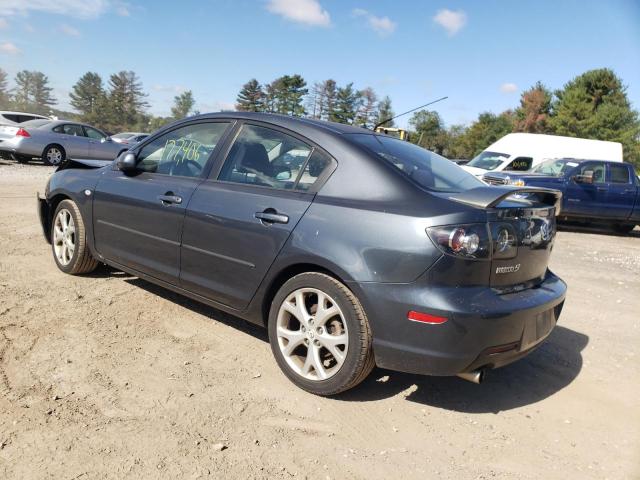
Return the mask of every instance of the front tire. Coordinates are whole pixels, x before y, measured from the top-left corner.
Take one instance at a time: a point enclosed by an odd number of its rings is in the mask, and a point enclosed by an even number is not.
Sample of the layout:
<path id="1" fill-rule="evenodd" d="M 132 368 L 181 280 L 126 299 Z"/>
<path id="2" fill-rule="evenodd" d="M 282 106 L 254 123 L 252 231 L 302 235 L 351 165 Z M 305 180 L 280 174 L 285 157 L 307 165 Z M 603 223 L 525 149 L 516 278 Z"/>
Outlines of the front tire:
<path id="1" fill-rule="evenodd" d="M 372 347 L 372 337 L 365 311 L 357 298 L 343 283 L 323 273 L 310 272 L 297 275 L 286 282 L 275 296 L 270 309 L 268 331 L 272 351 L 281 370 L 297 386 L 311 393 L 324 396 L 334 395 L 355 387 L 367 377 L 375 365 Z"/>
<path id="2" fill-rule="evenodd" d="M 66 158 L 66 153 L 64 149 L 59 145 L 50 145 L 43 150 L 42 159 L 46 165 L 55 166 L 59 166 Z"/>
<path id="3" fill-rule="evenodd" d="M 54 214 L 51 228 L 52 250 L 56 264 L 61 271 L 72 275 L 85 274 L 95 270 L 99 262 L 94 259 L 87 245 L 85 226 L 80 212 L 75 202 L 71 200 L 63 200 L 58 205 Z"/>

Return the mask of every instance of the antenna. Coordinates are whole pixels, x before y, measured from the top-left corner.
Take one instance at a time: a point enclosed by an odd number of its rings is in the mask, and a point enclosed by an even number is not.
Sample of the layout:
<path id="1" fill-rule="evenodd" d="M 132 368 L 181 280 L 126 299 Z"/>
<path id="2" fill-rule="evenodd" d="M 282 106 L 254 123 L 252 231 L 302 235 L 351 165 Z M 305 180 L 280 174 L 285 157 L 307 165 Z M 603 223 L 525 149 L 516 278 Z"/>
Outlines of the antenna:
<path id="1" fill-rule="evenodd" d="M 449 96 L 445 96 L 438 99 L 425 104 L 405 112 L 390 118 L 384 120 L 375 125 L 373 128 L 374 131 L 379 127 L 390 121 L 407 114 L 423 108 L 441 101 L 447 99 L 448 97 Z"/>

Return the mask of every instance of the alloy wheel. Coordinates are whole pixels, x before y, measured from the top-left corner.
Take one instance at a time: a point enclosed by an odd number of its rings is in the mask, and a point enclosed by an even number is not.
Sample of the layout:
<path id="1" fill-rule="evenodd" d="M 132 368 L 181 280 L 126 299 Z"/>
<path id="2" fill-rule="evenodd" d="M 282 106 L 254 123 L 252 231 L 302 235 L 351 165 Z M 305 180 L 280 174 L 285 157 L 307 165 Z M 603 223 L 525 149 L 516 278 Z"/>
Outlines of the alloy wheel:
<path id="1" fill-rule="evenodd" d="M 57 214 L 54 225 L 53 238 L 54 249 L 57 260 L 64 266 L 68 265 L 73 257 L 76 246 L 76 230 L 74 221 L 70 212 L 65 209 L 61 209 Z"/>
<path id="2" fill-rule="evenodd" d="M 279 349 L 287 363 L 295 373 L 308 380 L 320 381 L 329 379 L 339 371 L 345 360 L 348 348 L 348 335 L 347 324 L 343 314 L 335 300 L 320 290 L 312 288 L 301 288 L 290 293 L 279 308 L 277 319 L 276 332 Z"/>
<path id="3" fill-rule="evenodd" d="M 46 155 L 48 162 L 52 165 L 57 165 L 61 163 L 63 157 L 62 153 L 59 149 L 55 147 L 51 147 L 47 152 Z"/>

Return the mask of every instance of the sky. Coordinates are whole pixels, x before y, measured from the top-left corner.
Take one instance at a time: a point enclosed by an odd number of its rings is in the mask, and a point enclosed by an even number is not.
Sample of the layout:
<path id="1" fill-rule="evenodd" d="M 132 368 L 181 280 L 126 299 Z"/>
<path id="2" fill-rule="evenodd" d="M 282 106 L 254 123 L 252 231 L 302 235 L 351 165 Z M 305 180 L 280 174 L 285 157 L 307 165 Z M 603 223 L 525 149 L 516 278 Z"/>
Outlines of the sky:
<path id="1" fill-rule="evenodd" d="M 560 88 L 573 77 L 592 68 L 612 67 L 628 87 L 628 95 L 635 109 L 640 109 L 640 0 L 540 0 L 528 2 L 493 0 L 471 1 L 329 0 L 0 0 L 0 67 L 12 77 L 22 69 L 43 71 L 49 78 L 60 109 L 70 109 L 68 95 L 74 83 L 87 71 L 97 71 L 106 81 L 111 73 L 126 69 L 137 72 L 148 95 L 151 114 L 168 116 L 174 96 L 187 89 L 193 90 L 197 110 L 204 112 L 232 109 L 237 94 L 244 83 L 254 77 L 264 84 L 284 74 L 301 74 L 309 84 L 333 77 L 341 86 L 352 81 L 357 89 L 372 86 L 379 96 L 389 95 L 397 114 L 446 95 L 448 99 L 430 108 L 438 111 L 447 124 L 469 124 L 483 111 L 499 112 L 517 106 L 521 92 L 539 80 L 552 89 Z M 404 127 L 408 115 L 398 122 Z"/>

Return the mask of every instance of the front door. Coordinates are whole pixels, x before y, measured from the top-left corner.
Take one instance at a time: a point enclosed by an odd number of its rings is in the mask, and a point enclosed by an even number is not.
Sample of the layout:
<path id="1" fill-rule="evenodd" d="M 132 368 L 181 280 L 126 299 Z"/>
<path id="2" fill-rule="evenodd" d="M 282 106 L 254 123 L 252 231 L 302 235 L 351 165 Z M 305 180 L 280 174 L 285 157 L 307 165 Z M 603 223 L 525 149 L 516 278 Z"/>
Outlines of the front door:
<path id="1" fill-rule="evenodd" d="M 588 216 L 605 216 L 607 208 L 606 199 L 608 190 L 606 180 L 606 167 L 605 162 L 589 161 L 581 163 L 574 170 L 568 181 L 563 200 L 563 204 L 562 213 L 567 215 Z M 592 183 L 581 183 L 575 180 L 575 176 L 588 176 L 592 175 Z"/>
<path id="2" fill-rule="evenodd" d="M 243 309 L 250 301 L 269 268 L 312 201 L 315 189 L 330 170 L 333 162 L 326 154 L 313 148 L 304 141 L 278 130 L 245 123 L 241 128 L 219 173 L 214 171 L 211 178 L 199 185 L 188 207 L 183 232 L 181 258 L 181 284 L 184 288 L 236 309 Z"/>
<path id="3" fill-rule="evenodd" d="M 114 170 L 107 171 L 101 178 L 94 192 L 94 230 L 96 250 L 106 258 L 167 282 L 178 284 L 180 244 L 185 211 L 195 189 L 202 180 L 206 165 L 229 124 L 222 122 L 200 122 L 177 128 L 153 139 L 137 149 L 137 169 L 133 174 Z"/>
<path id="4" fill-rule="evenodd" d="M 89 143 L 89 158 L 93 159 L 110 160 L 114 160 L 119 151 L 126 149 L 121 145 L 114 142 L 103 132 L 91 127 L 85 126 L 84 127 Z"/>

